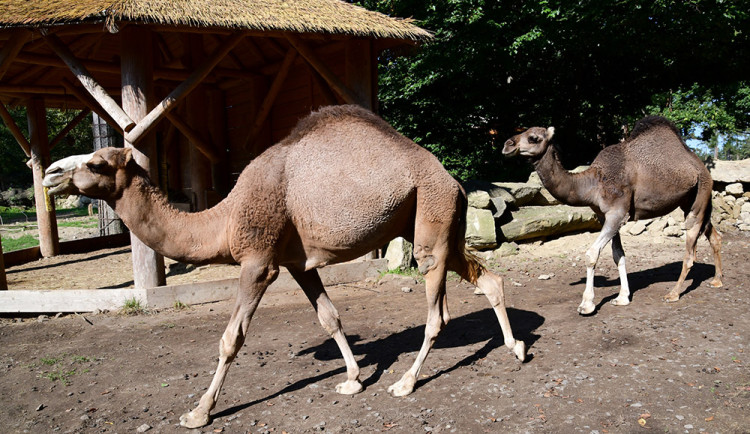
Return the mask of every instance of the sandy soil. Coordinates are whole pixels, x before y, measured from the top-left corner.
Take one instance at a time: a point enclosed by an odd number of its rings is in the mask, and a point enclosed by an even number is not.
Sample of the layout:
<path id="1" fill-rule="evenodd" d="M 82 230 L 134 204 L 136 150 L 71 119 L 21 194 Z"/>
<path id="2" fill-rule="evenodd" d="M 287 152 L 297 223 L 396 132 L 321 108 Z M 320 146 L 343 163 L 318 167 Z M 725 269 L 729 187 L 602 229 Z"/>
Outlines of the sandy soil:
<path id="1" fill-rule="evenodd" d="M 344 365 L 336 346 L 325 334 L 301 291 L 268 294 L 255 316 L 249 337 L 230 371 L 210 425 L 194 432 L 258 433 L 337 432 L 526 432 L 573 433 L 698 432 L 750 433 L 750 236 L 736 232 L 724 234 L 724 289 L 707 288 L 714 269 L 706 239 L 700 241 L 698 261 L 688 278 L 688 289 L 679 302 L 665 305 L 661 299 L 678 277 L 684 248 L 682 239 L 623 236 L 633 297 L 629 307 L 610 306 L 620 286 L 609 248 L 604 252 L 596 278 L 598 308 L 591 317 L 577 315 L 586 273 L 581 256 L 596 234 L 571 236 L 541 244 L 522 245 L 520 254 L 490 263 L 506 277 L 506 299 L 514 333 L 529 345 L 530 361 L 520 364 L 503 344 L 499 326 L 484 296 L 475 296 L 470 285 L 452 278 L 447 289 L 453 320 L 441 334 L 424 367 L 415 392 L 405 398 L 393 398 L 385 391 L 412 363 L 423 338 L 425 313 L 422 285 L 396 279 L 383 284 L 366 282 L 329 288 L 362 371 L 365 392 L 352 396 L 336 395 L 334 386 L 345 378 Z M 179 415 L 193 407 L 210 382 L 218 355 L 218 341 L 231 312 L 232 302 L 223 302 L 128 317 L 115 312 L 42 318 L 3 318 L 0 323 L 0 420 L 4 432 L 118 433 L 135 432 L 187 432 L 177 426 Z M 7 270 L 10 287 L 61 288 L 125 287 L 131 284 L 128 248 L 43 260 Z M 172 263 L 168 283 L 224 278 L 238 270 L 232 267 L 189 267 Z"/>

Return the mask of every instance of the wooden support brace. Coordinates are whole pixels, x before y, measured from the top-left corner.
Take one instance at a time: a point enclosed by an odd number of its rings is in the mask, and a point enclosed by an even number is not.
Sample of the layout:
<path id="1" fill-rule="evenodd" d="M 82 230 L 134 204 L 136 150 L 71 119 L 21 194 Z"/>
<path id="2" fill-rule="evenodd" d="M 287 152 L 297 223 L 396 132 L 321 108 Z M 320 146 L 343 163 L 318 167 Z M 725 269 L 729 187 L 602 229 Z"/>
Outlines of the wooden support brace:
<path id="1" fill-rule="evenodd" d="M 334 74 L 331 70 L 303 40 L 296 36 L 290 34 L 286 36 L 290 43 L 322 77 L 326 80 L 336 93 L 337 93 L 349 104 L 357 104 L 365 106 L 355 94 L 345 84 L 341 79 Z"/>
<path id="2" fill-rule="evenodd" d="M 239 32 L 229 37 L 219 49 L 202 65 L 197 69 L 184 81 L 179 85 L 143 118 L 139 121 L 137 126 L 127 133 L 125 139 L 133 144 L 137 143 L 140 138 L 145 136 L 163 117 L 163 116 L 174 108 L 178 102 L 182 100 L 187 94 L 200 84 L 200 83 L 213 69 L 239 42 L 245 38 L 245 33 Z"/>
<path id="3" fill-rule="evenodd" d="M 17 125 L 14 121 L 11 115 L 6 108 L 4 104 L 0 103 L 0 116 L 16 140 L 23 150 L 27 157 L 31 158 L 31 149 L 30 144 Z"/>
<path id="4" fill-rule="evenodd" d="M 245 149 L 252 143 L 264 124 L 276 98 L 278 95 L 296 57 L 297 53 L 294 48 L 290 48 L 287 52 L 285 56 L 281 67 L 273 81 L 269 90 L 263 101 L 253 124 L 247 136 L 243 142 Z"/>
<path id="5" fill-rule="evenodd" d="M 49 149 L 51 150 L 61 141 L 66 137 L 69 132 L 73 129 L 87 116 L 92 112 L 88 108 L 81 111 L 66 127 L 57 134 L 55 138 L 51 141 L 49 145 Z"/>
<path id="6" fill-rule="evenodd" d="M 22 48 L 29 38 L 31 33 L 23 29 L 14 30 L 10 40 L 5 44 L 0 52 L 0 78 L 1 80 Z"/>
<path id="7" fill-rule="evenodd" d="M 47 43 L 60 58 L 67 64 L 69 68 L 92 96 L 106 111 L 122 130 L 127 132 L 135 127 L 135 123 L 112 98 L 103 87 L 98 84 L 79 60 L 74 55 L 66 45 L 55 35 L 46 35 L 44 37 Z"/>
<path id="8" fill-rule="evenodd" d="M 211 144 L 202 139 L 199 134 L 186 123 L 176 115 L 172 113 L 166 113 L 166 116 L 169 120 L 190 142 L 194 144 L 199 151 L 208 158 L 211 162 L 215 164 L 221 160 Z"/>
<path id="9" fill-rule="evenodd" d="M 79 99 L 81 103 L 82 103 L 92 111 L 96 113 L 111 126 L 120 132 L 122 132 L 121 128 L 117 123 L 98 103 L 95 99 L 91 97 L 88 93 L 84 92 L 67 79 L 63 78 L 61 81 L 62 86 L 69 92 Z"/>

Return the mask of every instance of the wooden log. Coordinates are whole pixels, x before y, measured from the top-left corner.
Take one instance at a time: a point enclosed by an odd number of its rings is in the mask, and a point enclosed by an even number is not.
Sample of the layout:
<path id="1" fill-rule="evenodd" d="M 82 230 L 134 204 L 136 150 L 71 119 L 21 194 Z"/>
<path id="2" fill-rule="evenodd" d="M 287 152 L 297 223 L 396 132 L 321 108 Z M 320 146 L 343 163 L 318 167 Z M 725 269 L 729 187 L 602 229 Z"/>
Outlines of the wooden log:
<path id="1" fill-rule="evenodd" d="M 31 35 L 29 31 L 20 28 L 13 31 L 11 38 L 3 47 L 0 51 L 0 80 L 1 80 Z"/>
<path id="2" fill-rule="evenodd" d="M 263 126 L 277 96 L 283 84 L 287 77 L 291 67 L 297 55 L 296 50 L 290 47 L 285 56 L 281 68 L 274 79 L 267 94 L 262 103 L 246 139 L 242 143 L 246 150 L 250 146 Z"/>
<path id="3" fill-rule="evenodd" d="M 30 145 L 28 141 L 19 128 L 16 124 L 11 115 L 6 108 L 4 104 L 0 103 L 0 116 L 7 127 L 10 131 L 13 136 L 21 147 L 27 157 L 31 158 L 31 149 Z"/>
<path id="4" fill-rule="evenodd" d="M 43 257 L 57 256 L 59 249 L 59 241 L 54 203 L 49 196 L 42 184 L 45 168 L 50 164 L 49 145 L 46 118 L 46 111 L 43 100 L 38 97 L 29 101 L 27 108 L 27 115 L 29 130 L 35 201 L 36 208 L 40 250 Z"/>
<path id="5" fill-rule="evenodd" d="M 123 131 L 127 132 L 135 127 L 135 123 L 112 98 L 102 86 L 97 83 L 83 64 L 77 59 L 66 45 L 56 35 L 46 35 L 45 39 L 54 52 L 63 60 L 89 93 L 116 122 Z"/>
<path id="6" fill-rule="evenodd" d="M 238 32 L 229 37 L 219 49 L 202 65 L 191 74 L 189 78 L 184 81 L 178 86 L 140 121 L 137 126 L 130 131 L 126 133 L 126 140 L 132 143 L 136 143 L 156 125 L 163 117 L 168 112 L 202 81 L 211 71 L 245 36 L 243 32 Z"/>
<path id="7" fill-rule="evenodd" d="M 73 119 L 68 124 L 65 128 L 58 133 L 54 139 L 50 142 L 49 147 L 50 150 L 54 148 L 60 141 L 66 137 L 69 132 L 73 129 L 87 116 L 92 112 L 89 108 L 83 110 Z"/>
<path id="8" fill-rule="evenodd" d="M 2 239 L 0 235 L 0 290 L 8 290 L 5 268 L 3 251 L 1 243 Z"/>
<path id="9" fill-rule="evenodd" d="M 64 77 L 61 81 L 62 86 L 69 92 L 79 99 L 81 103 L 99 116 L 114 128 L 122 132 L 122 130 L 115 120 L 98 104 L 98 102 L 87 93 L 83 91 Z"/>
<path id="10" fill-rule="evenodd" d="M 336 93 L 337 93 L 349 104 L 357 104 L 367 107 L 366 102 L 362 101 L 359 96 L 346 86 L 344 82 L 332 72 L 332 71 L 303 40 L 296 36 L 290 34 L 286 36 L 290 43 L 322 77 L 326 80 Z"/>
<path id="11" fill-rule="evenodd" d="M 207 158 L 213 163 L 217 163 L 220 159 L 213 146 L 202 138 L 198 132 L 193 129 L 177 115 L 174 113 L 170 112 L 165 115 L 173 125 Z"/>
<path id="12" fill-rule="evenodd" d="M 149 30 L 135 26 L 130 26 L 121 31 L 122 93 L 122 100 L 123 108 L 131 118 L 141 123 L 154 102 L 153 77 L 152 35 Z M 131 232 L 132 255 L 134 284 L 136 288 L 147 288 L 164 285 L 166 281 L 163 257 L 148 247 Z M 156 143 L 154 134 L 144 135 L 136 148 L 136 142 L 129 140 L 126 133 L 125 146 L 134 148 L 134 159 L 143 168 L 148 171 L 153 179 L 158 179 L 158 163 Z"/>

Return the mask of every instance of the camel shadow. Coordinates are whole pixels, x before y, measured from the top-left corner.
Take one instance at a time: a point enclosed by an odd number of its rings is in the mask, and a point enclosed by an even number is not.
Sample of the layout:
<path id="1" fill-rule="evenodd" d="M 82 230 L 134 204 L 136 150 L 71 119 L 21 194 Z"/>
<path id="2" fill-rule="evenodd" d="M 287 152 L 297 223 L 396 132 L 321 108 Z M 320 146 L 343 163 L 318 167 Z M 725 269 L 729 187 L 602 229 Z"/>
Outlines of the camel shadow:
<path id="1" fill-rule="evenodd" d="M 628 273 L 628 281 L 630 286 L 631 298 L 631 303 L 635 293 L 654 284 L 665 283 L 675 284 L 682 269 L 682 262 L 673 262 L 655 268 L 637 271 Z M 686 277 L 685 281 L 690 282 L 687 287 L 680 295 L 681 297 L 686 295 L 701 286 L 706 281 L 710 279 L 714 276 L 715 269 L 713 264 L 699 263 L 695 263 Z M 594 288 L 616 287 L 620 285 L 619 276 L 612 279 L 609 279 L 603 276 L 594 276 Z M 599 311 L 599 309 L 617 297 L 618 293 L 614 293 L 602 298 L 592 314 L 592 315 Z M 572 286 L 585 284 L 585 276 L 579 280 L 569 284 Z M 665 295 L 671 287 L 664 289 Z"/>
<path id="2" fill-rule="evenodd" d="M 55 268 L 73 264 L 87 262 L 105 258 L 116 255 L 127 253 L 131 250 L 129 247 L 110 252 L 89 256 L 85 258 L 61 262 L 54 264 L 47 264 L 36 267 L 30 267 L 22 270 L 20 269 L 6 269 L 6 273 L 9 274 L 47 269 L 55 269 Z"/>
<path id="3" fill-rule="evenodd" d="M 489 308 L 452 319 L 436 340 L 433 349 L 461 347 L 486 341 L 482 348 L 462 359 L 452 366 L 441 370 L 427 378 L 420 379 L 415 386 L 418 388 L 441 376 L 485 358 L 490 352 L 505 345 L 494 311 Z M 357 362 L 361 368 L 374 365 L 375 369 L 372 375 L 361 382 L 365 388 L 377 383 L 386 369 L 395 363 L 402 354 L 419 351 L 424 337 L 424 325 L 410 328 L 383 338 L 363 343 L 360 335 L 351 335 L 347 337 L 354 354 L 365 356 Z M 317 382 L 347 372 L 338 347 L 333 339 L 328 339 L 322 344 L 302 350 L 297 355 L 313 354 L 316 360 L 338 360 L 342 366 L 327 372 L 295 382 L 278 391 L 257 400 L 225 409 L 215 414 L 213 418 L 225 417 L 284 394 L 299 390 Z M 529 349 L 541 337 L 532 331 L 544 324 L 544 318 L 536 313 L 507 307 L 507 312 L 516 338 L 524 341 Z M 526 362 L 533 359 L 533 354 L 528 353 Z"/>

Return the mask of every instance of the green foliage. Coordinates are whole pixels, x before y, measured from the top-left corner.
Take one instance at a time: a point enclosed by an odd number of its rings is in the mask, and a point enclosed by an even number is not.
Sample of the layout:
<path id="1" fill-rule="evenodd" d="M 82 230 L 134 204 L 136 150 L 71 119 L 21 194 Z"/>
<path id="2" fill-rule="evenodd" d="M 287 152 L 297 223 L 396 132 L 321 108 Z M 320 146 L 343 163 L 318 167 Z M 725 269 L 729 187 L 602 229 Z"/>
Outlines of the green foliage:
<path id="1" fill-rule="evenodd" d="M 78 372 L 78 369 L 65 369 L 61 366 L 68 357 L 71 361 L 67 365 L 91 363 L 95 361 L 89 357 L 64 354 L 58 357 L 42 357 L 40 360 L 43 365 L 54 369 L 50 371 L 45 371 L 40 374 L 40 377 L 48 379 L 53 382 L 58 381 L 67 386 L 71 384 L 71 377 L 81 373 L 89 372 L 88 368 Z"/>
<path id="2" fill-rule="evenodd" d="M 23 151 L 4 123 L 0 122 L 0 190 L 4 190 L 10 187 L 19 187 L 24 188 L 33 184 L 32 173 L 26 164 L 29 159 Z M 91 118 L 86 116 L 50 153 L 52 161 L 71 155 L 91 152 L 93 145 Z M 48 109 L 46 113 L 49 140 L 53 139 L 79 113 L 76 111 L 66 111 L 54 109 Z M 28 127 L 25 107 L 8 109 L 18 128 L 24 133 L 28 132 Z"/>
<path id="3" fill-rule="evenodd" d="M 715 93 L 738 85 L 750 68 L 750 2 L 746 0 L 732 2 L 709 0 L 624 0 L 613 2 L 566 0 L 419 0 L 364 0 L 359 4 L 391 15 L 413 17 L 419 25 L 435 33 L 435 39 L 406 57 L 396 57 L 397 52 L 385 52 L 380 59 L 380 113 L 401 132 L 432 151 L 455 176 L 510 179 L 521 177 L 520 170 L 529 171 L 518 160 L 502 161 L 499 147 L 520 127 L 555 125 L 564 163 L 567 167 L 591 161 L 603 145 L 619 142 L 623 126 L 647 113 L 655 95 L 663 95 L 671 89 L 689 89 L 695 83 Z M 726 105 L 726 113 L 745 123 L 750 113 L 740 102 Z"/>
<path id="4" fill-rule="evenodd" d="M 144 306 L 140 300 L 135 297 L 133 297 L 125 300 L 123 305 L 120 310 L 121 313 L 125 315 L 137 315 L 144 314 L 148 313 L 146 306 Z"/>

